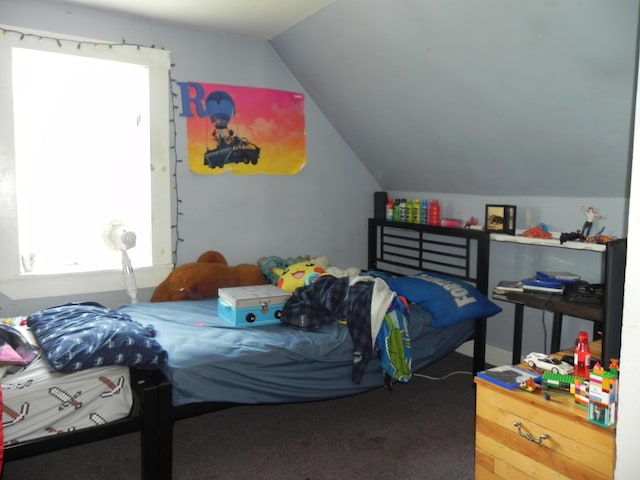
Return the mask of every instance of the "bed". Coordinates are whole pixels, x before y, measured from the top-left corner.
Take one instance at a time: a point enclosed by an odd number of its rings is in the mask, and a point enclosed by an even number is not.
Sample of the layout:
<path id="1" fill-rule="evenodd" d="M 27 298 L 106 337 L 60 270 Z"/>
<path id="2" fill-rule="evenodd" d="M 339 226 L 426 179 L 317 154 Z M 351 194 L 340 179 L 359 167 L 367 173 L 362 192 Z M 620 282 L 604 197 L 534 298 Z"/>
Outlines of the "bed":
<path id="1" fill-rule="evenodd" d="M 381 366 L 377 356 L 372 356 L 362 378 L 357 382 L 353 381 L 353 342 L 345 326 L 335 323 L 327 324 L 315 331 L 305 331 L 280 324 L 248 328 L 232 327 L 217 315 L 217 299 L 210 300 L 131 304 L 120 307 L 118 313 L 128 316 L 140 325 L 153 327 L 156 342 L 168 353 L 166 361 L 150 372 L 131 369 L 133 405 L 130 415 L 113 422 L 47 439 L 40 439 L 6 449 L 5 459 L 18 458 L 124 433 L 141 431 L 142 478 L 163 479 L 172 477 L 173 426 L 176 420 L 241 404 L 283 403 L 313 401 L 346 396 L 385 386 Z M 368 236 L 368 270 L 364 274 L 385 278 L 389 286 L 410 301 L 410 330 L 413 370 L 419 370 L 439 360 L 469 340 L 474 340 L 473 373 L 484 368 L 486 318 L 500 310 L 487 299 L 489 238 L 483 231 L 396 223 L 370 218 Z M 455 297 L 464 313 L 461 317 L 440 306 L 435 312 L 432 292 L 420 297 L 432 287 L 447 297 Z M 483 309 L 474 308 L 482 303 Z"/>
<path id="2" fill-rule="evenodd" d="M 378 219 L 368 219 L 368 268 L 409 275 L 417 272 L 432 272 L 441 273 L 473 284 L 482 295 L 488 296 L 490 240 L 486 231 L 467 228 L 463 229 L 409 224 L 402 224 L 402 228 L 398 228 L 398 223 Z M 473 373 L 483 370 L 485 366 L 486 340 L 486 320 L 488 316 L 480 315 L 475 319 L 473 365 Z M 497 314 L 490 307 L 485 313 Z"/>
<path id="3" fill-rule="evenodd" d="M 52 351 L 65 352 L 59 359 L 45 353 L 33 336 L 34 331 L 19 324 L 31 320 L 31 316 L 12 320 L 13 325 L 3 323 L 0 327 L 0 360 L 11 365 L 2 366 L 1 383 L 3 415 L 2 431 L 5 462 L 114 436 L 136 432 L 140 433 L 142 478 L 158 478 L 156 454 L 159 448 L 157 443 L 158 395 L 160 390 L 155 378 L 162 375 L 157 371 L 130 367 L 131 356 L 140 354 L 137 344 L 130 340 L 135 332 L 149 334 L 133 322 L 126 322 L 124 328 L 113 331 L 108 330 L 112 318 L 97 327 L 92 324 L 86 328 L 75 328 L 77 324 L 71 318 L 59 318 L 64 324 L 64 332 L 47 337 L 53 342 Z M 85 340 L 84 335 L 94 336 L 97 331 L 104 345 L 109 344 L 118 352 L 117 362 L 109 361 L 97 343 Z M 71 304 L 43 310 L 51 312 L 61 308 L 76 308 Z M 92 369 L 79 363 L 82 356 L 91 363 Z M 92 304 L 88 307 L 103 311 L 109 310 Z M 59 339 L 70 342 L 72 346 L 58 343 Z M 154 348 L 161 351 L 159 344 L 154 343 Z M 126 342 L 130 346 L 124 347 L 120 342 Z"/>
<path id="4" fill-rule="evenodd" d="M 131 405 L 126 415 L 104 423 L 100 417 L 93 425 L 82 429 L 66 431 L 64 433 L 56 432 L 46 436 L 34 436 L 30 439 L 23 439 L 14 444 L 8 443 L 4 445 L 4 462 L 25 458 L 40 454 L 130 433 L 139 432 L 140 436 L 142 478 L 148 480 L 159 478 L 156 453 L 160 448 L 157 435 L 158 401 L 158 388 L 150 372 L 130 370 Z M 8 397 L 5 401 L 7 405 L 12 404 L 14 400 Z M 5 431 L 5 435 L 12 435 L 9 428 Z M 118 381 L 122 371 L 114 378 Z M 5 437 L 11 443 L 11 437 Z"/>
<path id="5" fill-rule="evenodd" d="M 56 436 L 61 433 L 99 426 L 126 418 L 133 404 L 133 397 L 129 368 L 115 366 L 87 369 L 72 375 L 68 375 L 52 371 L 44 358 L 40 357 L 32 362 L 21 372 L 4 377 L 2 381 L 3 409 L 3 432 L 5 444 L 14 445 L 31 441 L 46 435 Z"/>
<path id="6" fill-rule="evenodd" d="M 160 472 L 170 479 L 172 451 L 172 428 L 176 420 L 240 404 L 286 403 L 322 400 L 352 395 L 383 386 L 380 362 L 373 356 L 361 381 L 356 383 L 352 380 L 353 344 L 346 327 L 334 322 L 313 331 L 305 331 L 281 324 L 249 328 L 235 328 L 217 315 L 217 299 L 207 300 L 140 304 L 123 306 L 120 310 L 143 324 L 154 324 L 158 340 L 168 352 L 168 362 L 160 368 L 171 391 L 165 389 L 164 403 L 159 407 Z M 414 370 L 419 370 L 439 360 L 469 340 L 474 340 L 473 373 L 484 368 L 486 318 L 501 310 L 487 299 L 489 242 L 487 234 L 481 231 L 394 223 L 371 219 L 369 223 L 368 271 L 363 274 L 381 275 L 411 301 L 409 326 Z M 415 282 L 423 289 L 425 271 L 440 292 L 469 300 L 468 291 L 475 290 L 474 305 L 481 303 L 490 310 L 474 310 L 449 323 L 449 313 L 431 311 L 431 305 L 414 296 Z"/>

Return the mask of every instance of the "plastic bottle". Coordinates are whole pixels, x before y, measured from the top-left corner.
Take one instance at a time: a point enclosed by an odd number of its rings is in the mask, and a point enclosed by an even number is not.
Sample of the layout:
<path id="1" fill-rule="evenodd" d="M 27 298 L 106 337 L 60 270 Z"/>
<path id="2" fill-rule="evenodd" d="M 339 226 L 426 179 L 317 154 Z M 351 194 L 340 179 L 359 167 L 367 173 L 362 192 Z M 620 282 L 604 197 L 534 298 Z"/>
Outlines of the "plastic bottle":
<path id="1" fill-rule="evenodd" d="M 428 210 L 428 200 L 424 198 L 421 202 L 420 207 L 420 223 L 423 224 L 427 224 L 428 222 L 427 214 Z"/>
<path id="2" fill-rule="evenodd" d="M 395 199 L 394 205 L 393 208 L 393 221 L 399 221 L 399 209 L 400 199 Z"/>
<path id="3" fill-rule="evenodd" d="M 413 205 L 411 199 L 407 199 L 409 200 L 405 200 L 405 222 L 410 223 L 412 218 L 412 209 Z"/>
<path id="4" fill-rule="evenodd" d="M 407 221 L 406 212 L 407 214 L 406 203 L 406 199 L 400 199 L 399 208 L 399 216 L 398 221 L 401 222 L 405 222 Z"/>
<path id="5" fill-rule="evenodd" d="M 578 341 L 576 345 L 574 356 L 574 376 L 585 378 L 589 378 L 589 372 L 591 355 L 589 345 L 589 340 L 588 333 L 584 331 L 580 331 L 578 335 Z"/>
<path id="6" fill-rule="evenodd" d="M 386 220 L 389 221 L 393 221 L 394 200 L 392 198 L 388 198 L 386 205 Z"/>
<path id="7" fill-rule="evenodd" d="M 440 213 L 440 206 L 438 200 L 430 200 L 428 210 L 428 225 L 435 226 L 440 226 L 441 222 Z"/>
<path id="8" fill-rule="evenodd" d="M 421 206 L 420 199 L 414 199 L 413 201 L 412 216 L 412 223 L 419 224 L 420 222 L 420 216 Z"/>

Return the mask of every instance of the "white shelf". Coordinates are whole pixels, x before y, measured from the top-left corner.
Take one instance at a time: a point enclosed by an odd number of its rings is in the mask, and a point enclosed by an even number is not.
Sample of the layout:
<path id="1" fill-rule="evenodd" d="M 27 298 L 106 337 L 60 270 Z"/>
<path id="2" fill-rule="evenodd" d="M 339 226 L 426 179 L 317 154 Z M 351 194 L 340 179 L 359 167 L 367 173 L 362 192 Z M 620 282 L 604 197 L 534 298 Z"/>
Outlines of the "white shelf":
<path id="1" fill-rule="evenodd" d="M 512 235 L 497 233 L 490 233 L 490 240 L 495 241 L 514 243 L 545 246 L 579 250 L 583 250 L 599 252 L 603 252 L 607 249 L 605 244 L 600 244 L 576 241 L 568 241 L 561 244 L 559 238 L 559 234 L 553 233 L 551 239 L 530 238 L 522 236 L 518 233 L 517 235 Z"/>

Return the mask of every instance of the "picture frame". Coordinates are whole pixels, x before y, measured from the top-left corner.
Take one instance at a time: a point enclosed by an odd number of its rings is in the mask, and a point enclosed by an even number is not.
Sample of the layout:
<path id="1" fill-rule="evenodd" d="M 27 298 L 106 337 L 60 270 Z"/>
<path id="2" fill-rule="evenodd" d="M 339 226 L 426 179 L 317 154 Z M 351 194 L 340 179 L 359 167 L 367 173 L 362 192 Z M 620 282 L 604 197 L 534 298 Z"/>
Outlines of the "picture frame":
<path id="1" fill-rule="evenodd" d="M 485 210 L 485 230 L 489 232 L 499 233 L 503 233 L 511 235 L 515 235 L 516 210 L 516 206 L 510 205 L 487 204 Z"/>

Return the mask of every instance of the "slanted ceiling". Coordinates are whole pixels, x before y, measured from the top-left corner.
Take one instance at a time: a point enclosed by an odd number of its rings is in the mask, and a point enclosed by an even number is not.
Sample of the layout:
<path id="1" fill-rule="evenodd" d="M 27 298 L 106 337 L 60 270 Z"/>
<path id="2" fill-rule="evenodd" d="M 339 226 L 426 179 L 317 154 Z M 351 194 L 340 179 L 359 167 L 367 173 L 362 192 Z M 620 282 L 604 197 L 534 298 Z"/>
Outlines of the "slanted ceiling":
<path id="1" fill-rule="evenodd" d="M 450 0 L 446 1 L 408 0 L 394 2 L 371 0 L 338 1 L 275 38 L 272 43 L 279 55 L 385 190 L 398 190 L 492 195 L 625 197 L 628 193 L 631 124 L 634 104 L 638 0 L 607 2 L 596 0 Z"/>
<path id="2" fill-rule="evenodd" d="M 639 0 L 396 0 L 337 0 L 305 12 L 292 27 L 280 23 L 281 33 L 259 34 L 255 23 L 249 30 L 231 19 L 224 25 L 216 24 L 216 29 L 267 38 L 292 73 L 385 190 L 454 193 L 501 196 L 628 197 L 635 91 Z M 137 2 L 117 1 L 118 8 L 158 18 L 152 2 L 145 4 L 146 13 L 133 11 Z M 207 8 L 207 1 L 189 0 L 180 3 L 181 7 Z M 253 9 L 247 7 L 246 18 L 260 20 Z M 101 0 L 71 0 L 78 3 L 108 3 Z M 288 2 L 268 2 L 276 10 Z"/>

